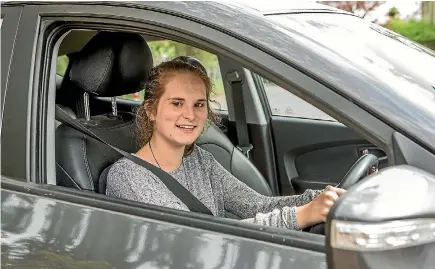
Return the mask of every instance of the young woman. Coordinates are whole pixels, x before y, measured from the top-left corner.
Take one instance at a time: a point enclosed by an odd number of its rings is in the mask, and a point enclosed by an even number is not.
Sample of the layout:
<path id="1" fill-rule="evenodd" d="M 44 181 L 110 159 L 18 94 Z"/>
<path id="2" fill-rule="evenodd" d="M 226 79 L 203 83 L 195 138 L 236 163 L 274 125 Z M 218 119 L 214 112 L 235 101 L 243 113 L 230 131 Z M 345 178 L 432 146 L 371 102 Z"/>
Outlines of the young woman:
<path id="1" fill-rule="evenodd" d="M 298 230 L 324 221 L 332 205 L 345 191 L 331 186 L 322 191 L 307 190 L 303 194 L 283 197 L 266 197 L 256 192 L 237 179 L 215 160 L 212 154 L 195 145 L 195 141 L 213 120 L 213 114 L 210 107 L 211 82 L 204 69 L 179 59 L 163 63 L 153 68 L 145 91 L 147 96 L 137 114 L 140 136 L 144 145 L 135 155 L 169 173 L 205 205 L 207 206 L 214 216 L 224 217 L 224 209 L 241 218 L 246 222 L 276 227 Z M 108 173 L 106 194 L 117 197 L 183 210 L 189 210 L 153 173 L 123 157 L 113 165 Z"/>

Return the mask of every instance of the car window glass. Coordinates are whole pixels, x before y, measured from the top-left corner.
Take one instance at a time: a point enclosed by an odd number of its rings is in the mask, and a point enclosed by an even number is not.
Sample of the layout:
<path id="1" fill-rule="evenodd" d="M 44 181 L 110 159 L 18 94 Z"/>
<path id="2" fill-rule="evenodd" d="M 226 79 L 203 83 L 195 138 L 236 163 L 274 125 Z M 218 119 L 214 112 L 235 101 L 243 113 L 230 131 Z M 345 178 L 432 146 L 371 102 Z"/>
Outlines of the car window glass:
<path id="1" fill-rule="evenodd" d="M 280 116 L 301 118 L 322 120 L 337 121 L 322 111 L 288 91 L 280 87 L 264 78 L 260 77 L 264 87 L 271 111 L 274 116 Z"/>

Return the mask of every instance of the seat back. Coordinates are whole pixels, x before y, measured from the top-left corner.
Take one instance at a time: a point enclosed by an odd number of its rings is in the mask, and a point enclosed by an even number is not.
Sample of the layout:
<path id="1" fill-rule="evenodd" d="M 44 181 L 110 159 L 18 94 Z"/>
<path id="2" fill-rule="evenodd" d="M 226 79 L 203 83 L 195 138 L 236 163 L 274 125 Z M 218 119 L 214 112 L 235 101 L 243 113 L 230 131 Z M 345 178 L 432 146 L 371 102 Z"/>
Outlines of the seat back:
<path id="1" fill-rule="evenodd" d="M 153 64 L 151 51 L 141 36 L 136 34 L 113 32 L 98 32 L 82 50 L 71 57 L 67 71 L 58 93 L 68 95 L 68 93 L 85 93 L 97 96 L 117 96 L 137 92 L 143 89 Z M 122 156 L 97 141 L 65 125 L 59 125 L 56 130 L 56 168 L 58 185 L 98 192 L 98 179 L 104 168 L 113 163 Z M 135 140 L 135 119 L 130 113 L 119 113 L 117 117 L 109 114 L 94 116 L 89 119 L 78 118 L 78 120 L 97 135 L 113 145 L 130 152 L 136 152 L 139 147 Z M 58 100 L 64 104 L 68 101 L 59 96 Z"/>
<path id="2" fill-rule="evenodd" d="M 237 178 L 259 193 L 270 197 L 272 194 L 271 190 L 265 179 L 259 171 L 253 164 L 241 151 L 237 149 L 225 134 L 216 126 L 212 124 L 201 136 L 197 141 L 197 145 L 211 153 L 219 163 Z"/>
<path id="3" fill-rule="evenodd" d="M 57 184 L 63 186 L 70 187 L 97 192 L 100 192 L 98 188 L 98 182 L 100 175 L 104 169 L 112 164 L 123 156 L 100 142 L 93 139 L 63 124 L 56 129 L 56 158 Z M 121 119 L 107 120 L 108 116 L 104 115 L 97 116 L 90 118 L 95 125 L 90 125 L 89 122 L 83 119 L 77 119 L 95 134 L 112 145 L 122 149 L 128 152 L 135 152 L 140 148 L 134 139 L 135 135 L 136 125 L 132 116 L 128 114 L 124 114 Z"/>

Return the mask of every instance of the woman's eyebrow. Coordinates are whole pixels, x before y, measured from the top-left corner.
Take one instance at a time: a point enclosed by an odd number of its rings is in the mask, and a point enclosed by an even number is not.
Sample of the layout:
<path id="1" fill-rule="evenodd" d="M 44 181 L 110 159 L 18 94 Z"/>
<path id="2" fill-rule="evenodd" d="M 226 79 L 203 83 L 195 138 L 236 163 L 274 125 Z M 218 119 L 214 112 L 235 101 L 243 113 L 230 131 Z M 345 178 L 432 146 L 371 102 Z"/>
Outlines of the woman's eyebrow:
<path id="1" fill-rule="evenodd" d="M 179 97 L 171 97 L 167 99 L 170 100 L 175 100 L 179 101 L 183 101 L 186 99 Z"/>
<path id="2" fill-rule="evenodd" d="M 184 101 L 185 101 L 185 99 L 181 97 L 171 97 L 167 99 L 169 100 Z M 206 102 L 207 100 L 203 98 L 199 99 L 195 102 Z"/>

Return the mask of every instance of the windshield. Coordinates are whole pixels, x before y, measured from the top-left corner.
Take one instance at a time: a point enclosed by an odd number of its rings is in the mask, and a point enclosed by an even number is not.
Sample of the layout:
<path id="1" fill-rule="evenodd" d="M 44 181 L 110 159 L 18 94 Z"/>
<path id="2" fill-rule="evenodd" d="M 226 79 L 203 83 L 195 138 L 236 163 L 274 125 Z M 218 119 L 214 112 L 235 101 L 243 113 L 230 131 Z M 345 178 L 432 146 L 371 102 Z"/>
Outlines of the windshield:
<path id="1" fill-rule="evenodd" d="M 407 109 L 411 110 L 389 117 L 400 122 L 404 117 L 410 118 L 406 113 L 417 113 L 422 115 L 415 115 L 410 117 L 419 116 L 419 120 L 426 129 L 430 126 L 435 131 L 433 119 L 435 119 L 435 52 L 396 34 L 380 26 L 354 16 L 338 14 L 316 13 L 318 14 L 301 13 L 299 14 L 290 14 L 270 15 L 266 17 L 279 24 L 290 33 L 298 32 L 302 35 L 292 35 L 295 40 L 302 42 L 311 50 L 317 51 L 319 58 L 325 58 L 339 66 L 345 67 L 359 77 L 371 81 L 372 87 L 377 87 L 379 91 L 372 91 L 379 95 L 371 100 L 369 105 L 382 115 L 389 110 L 387 102 L 393 103 L 402 110 Z M 357 100 L 362 94 L 361 90 L 356 83 L 350 92 Z M 335 77 L 337 85 L 345 84 Z M 399 107 L 404 103 L 408 103 L 410 107 Z M 407 102 L 395 102 L 401 99 Z M 346 87 L 353 86 L 347 83 Z"/>

